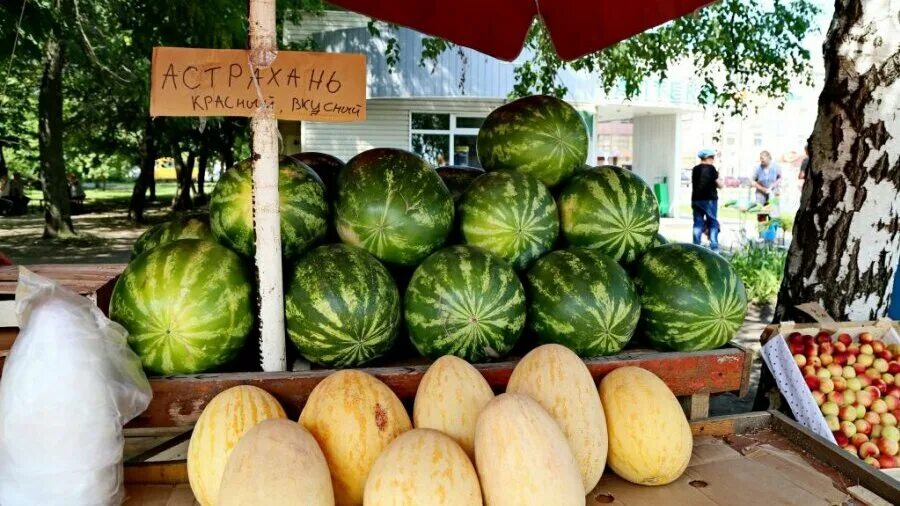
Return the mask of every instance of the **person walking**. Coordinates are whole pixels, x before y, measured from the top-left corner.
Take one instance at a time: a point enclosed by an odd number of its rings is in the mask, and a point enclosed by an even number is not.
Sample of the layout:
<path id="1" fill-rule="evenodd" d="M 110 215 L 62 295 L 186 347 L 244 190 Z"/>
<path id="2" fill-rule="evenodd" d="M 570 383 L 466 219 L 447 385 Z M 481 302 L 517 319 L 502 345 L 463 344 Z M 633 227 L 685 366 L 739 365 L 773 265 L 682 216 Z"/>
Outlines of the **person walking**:
<path id="1" fill-rule="evenodd" d="M 782 175 L 781 168 L 772 162 L 771 154 L 767 151 L 760 152 L 760 164 L 755 170 L 753 178 L 753 184 L 756 189 L 756 202 L 763 206 L 768 205 L 772 194 L 776 189 L 781 181 Z"/>
<path id="2" fill-rule="evenodd" d="M 708 149 L 703 149 L 697 154 L 701 162 L 692 169 L 692 188 L 691 201 L 693 217 L 693 244 L 700 245 L 704 229 L 708 232 L 710 249 L 716 252 L 719 248 L 718 237 L 720 226 L 717 219 L 718 189 L 723 188 L 723 184 L 714 165 L 715 159 L 715 151 Z"/>

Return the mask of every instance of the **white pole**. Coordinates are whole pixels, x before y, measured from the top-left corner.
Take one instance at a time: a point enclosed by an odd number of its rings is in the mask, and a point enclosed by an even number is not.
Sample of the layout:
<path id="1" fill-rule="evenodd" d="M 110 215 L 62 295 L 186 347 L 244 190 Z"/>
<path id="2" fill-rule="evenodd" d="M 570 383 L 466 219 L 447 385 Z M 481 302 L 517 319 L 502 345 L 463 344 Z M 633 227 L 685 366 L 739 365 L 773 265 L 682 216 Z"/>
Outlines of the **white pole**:
<path id="1" fill-rule="evenodd" d="M 256 114 L 251 118 L 252 146 L 253 215 L 256 241 L 255 258 L 258 275 L 260 306 L 259 314 L 261 366 L 265 372 L 286 371 L 282 265 L 278 179 L 278 128 L 274 112 L 263 100 L 262 94 L 257 87 L 260 104 Z M 277 55 L 275 0 L 249 0 L 250 69 L 270 67 Z"/>

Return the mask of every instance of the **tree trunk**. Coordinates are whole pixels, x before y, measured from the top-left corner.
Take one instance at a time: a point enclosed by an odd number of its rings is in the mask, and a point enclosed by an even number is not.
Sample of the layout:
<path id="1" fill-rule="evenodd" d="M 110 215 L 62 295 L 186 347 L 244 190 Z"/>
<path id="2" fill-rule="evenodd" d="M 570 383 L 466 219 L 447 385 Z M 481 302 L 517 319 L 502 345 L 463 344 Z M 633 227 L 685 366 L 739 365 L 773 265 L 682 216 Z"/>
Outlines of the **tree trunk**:
<path id="1" fill-rule="evenodd" d="M 172 211 L 188 210 L 193 208 L 191 197 L 192 178 L 192 174 L 196 156 L 195 151 L 190 151 L 186 163 L 180 154 L 175 157 L 176 163 L 177 190 L 172 205 Z"/>
<path id="2" fill-rule="evenodd" d="M 197 204 L 200 205 L 204 204 L 206 200 L 205 188 L 204 186 L 207 168 L 208 167 L 210 150 L 210 130 L 208 127 L 201 135 L 198 162 L 197 193 Z"/>
<path id="3" fill-rule="evenodd" d="M 220 155 L 223 165 L 222 170 L 224 171 L 230 169 L 234 164 L 234 155 L 235 129 L 236 127 L 234 118 L 224 118 L 222 126 L 223 134 L 223 143 L 221 149 Z"/>
<path id="4" fill-rule="evenodd" d="M 4 145 L 2 141 L 0 141 L 0 179 L 5 177 L 9 177 L 9 172 L 7 164 L 5 158 L 3 149 Z"/>
<path id="5" fill-rule="evenodd" d="M 141 147 L 140 172 L 134 187 L 129 208 L 129 215 L 136 223 L 144 223 L 143 213 L 146 206 L 146 194 L 154 179 L 155 161 L 157 157 L 157 149 L 156 145 L 154 123 L 152 119 L 148 116 L 145 128 L 143 141 Z"/>
<path id="6" fill-rule="evenodd" d="M 39 93 L 38 111 L 39 115 L 39 154 L 45 209 L 45 219 L 44 238 L 51 238 L 71 236 L 75 234 L 71 218 L 69 189 L 67 185 L 63 152 L 62 132 L 63 128 L 63 94 L 62 86 L 63 48 L 52 31 L 47 39 L 44 49 L 44 68 Z"/>
<path id="7" fill-rule="evenodd" d="M 837 0 L 835 13 L 825 46 L 826 82 L 820 98 L 818 116 L 811 139 L 810 175 L 805 182 L 775 317 L 776 321 L 798 318 L 793 306 L 806 302 L 819 302 L 835 319 L 868 320 L 884 316 L 889 306 L 895 271 L 900 255 L 900 125 L 897 119 L 897 98 L 900 94 L 900 0 Z"/>

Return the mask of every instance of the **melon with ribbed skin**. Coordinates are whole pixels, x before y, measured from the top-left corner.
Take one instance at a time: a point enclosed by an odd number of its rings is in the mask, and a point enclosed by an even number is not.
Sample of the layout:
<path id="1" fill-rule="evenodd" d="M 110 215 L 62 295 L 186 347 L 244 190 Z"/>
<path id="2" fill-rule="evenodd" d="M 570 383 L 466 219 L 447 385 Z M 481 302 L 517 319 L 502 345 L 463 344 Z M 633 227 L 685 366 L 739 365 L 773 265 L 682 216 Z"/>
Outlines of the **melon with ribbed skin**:
<path id="1" fill-rule="evenodd" d="M 621 266 L 610 258 L 597 251 L 580 248 L 554 251 L 540 259 L 529 271 L 527 277 L 529 300 L 529 326 L 543 342 L 563 344 L 584 358 L 614 354 L 622 350 L 631 338 L 637 325 L 641 309 L 635 289 L 627 274 Z"/>
<path id="2" fill-rule="evenodd" d="M 209 225 L 209 217 L 205 215 L 187 215 L 154 226 L 145 231 L 135 242 L 132 248 L 131 259 L 143 253 L 161 245 L 180 239 L 192 239 L 215 240 Z"/>
<path id="3" fill-rule="evenodd" d="M 558 423 L 570 444 L 580 470 L 586 494 L 595 488 L 601 477 L 607 459 L 608 441 L 605 416 L 592 376 L 583 361 L 570 350 L 561 345 L 549 344 L 536 348 L 527 354 L 516 366 L 510 378 L 506 392 L 526 395 L 537 401 Z"/>
<path id="4" fill-rule="evenodd" d="M 244 345 L 253 323 L 252 283 L 243 260 L 232 251 L 214 242 L 195 239 L 184 239 L 165 244 L 135 258 L 126 268 L 116 284 L 110 301 L 110 317 L 128 330 L 128 344 L 140 356 L 143 366 L 150 372 L 163 375 L 200 373 L 221 366 L 235 358 Z"/>
<path id="5" fill-rule="evenodd" d="M 458 202 L 464 193 L 472 183 L 476 179 L 485 173 L 484 169 L 475 167 L 463 166 L 446 166 L 435 169 L 447 187 L 450 192 L 454 202 Z"/>
<path id="6" fill-rule="evenodd" d="M 651 249 L 638 261 L 635 283 L 641 298 L 641 330 L 655 346 L 665 349 L 680 351 L 709 350 L 719 348 L 732 339 L 743 323 L 747 308 L 747 297 L 743 283 L 729 262 L 717 254 L 697 245 L 672 243 Z"/>
<path id="7" fill-rule="evenodd" d="M 287 156 L 291 160 L 306 165 L 317 174 L 325 186 L 325 190 L 326 200 L 331 201 L 334 197 L 336 193 L 337 178 L 345 163 L 336 157 L 325 153 L 315 152 L 302 152 Z"/>
<path id="8" fill-rule="evenodd" d="M 434 429 L 450 436 L 474 460 L 474 434 L 478 416 L 486 405 L 495 397 L 485 378 L 470 363 L 451 355 L 446 355 L 438 359 L 431 365 L 423 376 L 416 393 L 413 412 L 414 427 Z"/>
<path id="9" fill-rule="evenodd" d="M 294 259 L 326 236 L 329 215 L 328 205 L 325 199 L 325 187 L 317 175 L 306 165 L 284 157 L 279 162 L 279 201 L 282 249 L 282 255 L 288 259 Z M 252 212 L 252 180 L 250 160 L 246 160 L 227 170 L 217 183 L 212 193 L 209 205 L 212 231 L 218 241 L 246 257 L 252 257 L 255 251 L 254 240 L 255 236 Z"/>
<path id="10" fill-rule="evenodd" d="M 599 385 L 599 393 L 606 417 L 609 440 L 608 466 L 620 477 L 639 485 L 663 485 L 673 482 L 683 474 L 691 458 L 693 441 L 690 426 L 677 399 L 663 381 L 649 371 L 636 367 L 623 367 L 614 370 L 605 376 Z"/>
<path id="11" fill-rule="evenodd" d="M 287 418 L 283 408 L 273 396 L 259 388 L 247 385 L 242 385 L 227 389 L 215 396 L 203 410 L 192 433 L 189 445 L 187 459 L 187 468 L 190 485 L 196 499 L 202 506 L 214 506 L 219 504 L 218 495 L 223 474 L 229 457 L 243 435 L 262 420 Z"/>
<path id="12" fill-rule="evenodd" d="M 568 178 L 576 169 L 584 164 L 588 148 L 588 132 L 583 120 L 572 106 L 556 97 L 537 95 L 522 98 L 497 108 L 489 114 L 479 131 L 477 142 L 477 153 L 483 167 L 490 171 L 505 169 L 517 170 L 535 177 L 549 187 L 555 186 Z"/>
<path id="13" fill-rule="evenodd" d="M 363 495 L 367 477 L 377 458 L 396 437 L 412 428 L 405 408 L 395 394 L 383 383 L 369 374 L 355 370 L 338 371 L 329 376 L 314 388 L 300 416 L 299 423 L 315 437 L 325 455 L 331 473 L 336 505 L 341 506 L 358 505 L 363 504 Z"/>
<path id="14" fill-rule="evenodd" d="M 498 396 L 485 407 L 477 422 L 475 440 L 476 465 L 486 505 L 495 506 L 548 505 L 561 506 L 585 506 L 585 496 L 581 474 L 569 443 L 559 426 L 554 420 L 536 401 L 525 395 L 508 393 Z"/>
<path id="15" fill-rule="evenodd" d="M 222 477 L 218 495 L 218 506 L 245 506 L 249 505 L 290 506 L 301 504 L 308 506 L 334 506 L 334 498 L 329 471 L 324 455 L 313 437 L 297 423 L 287 419 L 268 419 L 260 422 L 246 432 L 230 454 Z"/>
<path id="16" fill-rule="evenodd" d="M 518 340 L 524 327 L 526 311 L 524 290 L 514 270 L 500 259 L 480 249 L 469 246 L 451 246 L 431 255 L 416 270 L 407 288 L 404 307 L 406 323 L 411 340 L 421 354 L 428 357 L 437 357 L 448 354 L 458 356 L 470 362 L 477 362 L 489 358 L 498 358 L 509 352 Z"/>
<path id="17" fill-rule="evenodd" d="M 454 220 L 454 206 L 450 193 L 433 168 L 419 156 L 402 150 L 385 148 L 379 148 L 363 152 L 350 160 L 338 179 L 337 200 L 335 206 L 337 230 L 342 242 L 365 249 L 384 262 L 408 266 L 415 265 L 443 245 L 452 228 Z"/>
<path id="18" fill-rule="evenodd" d="M 373 257 L 362 249 L 340 244 L 319 246 L 301 258 L 295 266 L 285 297 L 286 325 L 289 337 L 304 357 L 312 362 L 333 367 L 352 367 L 364 364 L 386 353 L 395 342 L 400 325 L 400 297 L 397 287 L 387 270 Z"/>
<path id="19" fill-rule="evenodd" d="M 629 171 L 617 167 L 603 166 L 586 172 L 574 178 L 568 183 L 559 196 L 560 217 L 562 233 L 569 245 L 596 249 L 618 261 L 625 263 L 632 262 L 650 247 L 659 229 L 659 209 L 657 201 L 651 189 L 641 178 Z"/>
<path id="20" fill-rule="evenodd" d="M 364 495 L 364 506 L 477 506 L 482 504 L 480 484 L 474 467 L 464 451 L 449 437 L 438 431 L 429 429 L 414 429 L 397 437 L 382 453 L 375 462 L 367 479 Z"/>
<path id="21" fill-rule="evenodd" d="M 652 243 L 651 244 L 651 248 L 654 247 L 669 244 L 669 241 L 662 234 L 658 233 L 657 233 Z"/>
<path id="22" fill-rule="evenodd" d="M 554 246 L 559 229 L 557 207 L 554 199 L 544 185 L 534 177 L 513 170 L 502 170 L 483 175 L 473 182 L 460 202 L 459 217 L 464 241 L 468 244 L 482 248 L 498 256 L 509 263 L 517 270 L 525 269 Z"/>

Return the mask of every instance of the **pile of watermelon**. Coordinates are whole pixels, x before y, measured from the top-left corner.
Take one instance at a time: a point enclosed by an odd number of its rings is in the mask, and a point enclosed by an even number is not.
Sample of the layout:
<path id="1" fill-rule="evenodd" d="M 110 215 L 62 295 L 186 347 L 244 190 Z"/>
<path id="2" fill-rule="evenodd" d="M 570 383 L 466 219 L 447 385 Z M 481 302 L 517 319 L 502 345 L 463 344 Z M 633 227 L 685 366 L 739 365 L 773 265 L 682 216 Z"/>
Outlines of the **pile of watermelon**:
<path id="1" fill-rule="evenodd" d="M 433 167 L 418 155 L 400 149 L 378 148 L 362 152 L 345 163 L 323 153 L 302 153 L 282 158 L 279 178 L 286 326 L 291 349 L 308 361 L 326 367 L 355 367 L 415 351 L 426 357 L 455 355 L 472 362 L 495 360 L 541 343 L 559 343 L 585 358 L 621 352 L 636 337 L 662 350 L 712 350 L 730 341 L 743 321 L 747 306 L 744 287 L 729 263 L 711 251 L 691 245 L 669 244 L 659 234 L 659 205 L 647 184 L 632 172 L 615 166 L 587 167 L 588 132 L 575 108 L 552 96 L 531 96 L 503 105 L 487 117 L 477 139 L 478 158 L 484 167 Z M 155 374 L 188 374 L 234 367 L 236 359 L 251 363 L 255 352 L 248 347 L 255 324 L 251 164 L 246 160 L 225 173 L 212 192 L 208 218 L 181 218 L 150 230 L 134 247 L 134 258 L 114 289 L 111 316 L 129 331 L 129 343 Z"/>

